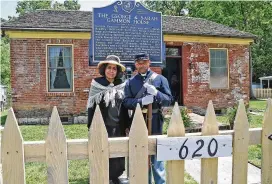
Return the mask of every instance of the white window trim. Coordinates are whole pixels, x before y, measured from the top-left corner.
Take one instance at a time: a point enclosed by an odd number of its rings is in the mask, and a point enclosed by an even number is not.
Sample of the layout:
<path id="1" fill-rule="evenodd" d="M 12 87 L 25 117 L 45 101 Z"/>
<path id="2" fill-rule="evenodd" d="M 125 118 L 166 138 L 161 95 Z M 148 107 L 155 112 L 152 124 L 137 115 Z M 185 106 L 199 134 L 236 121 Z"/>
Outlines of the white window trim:
<path id="1" fill-rule="evenodd" d="M 72 44 L 46 44 L 46 89 L 47 93 L 69 93 L 74 92 L 74 45 Z M 70 89 L 68 90 L 63 89 L 63 91 L 50 91 L 49 83 L 48 79 L 49 81 L 48 72 L 48 50 L 49 46 L 71 46 L 72 52 L 71 61 L 72 69 L 71 73 L 72 79 L 72 86 L 70 91 Z"/>
<path id="2" fill-rule="evenodd" d="M 209 88 L 213 90 L 222 89 L 229 89 L 229 59 L 228 48 L 209 48 Z M 210 51 L 212 50 L 226 50 L 227 54 L 227 61 L 226 59 L 227 65 L 227 69 L 228 73 L 227 80 L 227 87 L 225 88 L 212 88 L 211 85 L 211 78 L 210 80 L 211 76 L 211 53 Z"/>

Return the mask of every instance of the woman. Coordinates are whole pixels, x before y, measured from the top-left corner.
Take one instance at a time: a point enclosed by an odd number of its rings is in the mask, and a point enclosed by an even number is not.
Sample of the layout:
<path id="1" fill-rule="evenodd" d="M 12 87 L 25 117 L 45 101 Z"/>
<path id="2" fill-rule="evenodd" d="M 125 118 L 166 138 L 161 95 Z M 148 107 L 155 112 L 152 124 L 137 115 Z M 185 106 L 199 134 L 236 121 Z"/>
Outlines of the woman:
<path id="1" fill-rule="evenodd" d="M 125 68 L 120 62 L 120 58 L 114 55 L 108 55 L 105 61 L 101 61 L 98 65 L 99 73 L 103 76 L 94 79 L 91 84 L 87 106 L 88 110 L 88 129 L 90 129 L 91 124 L 93 117 L 95 111 L 96 105 L 99 105 L 101 112 L 109 137 L 116 137 L 125 136 L 128 130 L 129 124 L 128 110 L 123 107 L 122 103 L 124 92 L 125 83 L 122 82 L 121 78 Z M 109 163 L 109 177 L 112 183 L 119 184 L 119 180 L 118 177 L 122 175 L 122 174 L 125 169 L 125 158 L 110 158 Z"/>

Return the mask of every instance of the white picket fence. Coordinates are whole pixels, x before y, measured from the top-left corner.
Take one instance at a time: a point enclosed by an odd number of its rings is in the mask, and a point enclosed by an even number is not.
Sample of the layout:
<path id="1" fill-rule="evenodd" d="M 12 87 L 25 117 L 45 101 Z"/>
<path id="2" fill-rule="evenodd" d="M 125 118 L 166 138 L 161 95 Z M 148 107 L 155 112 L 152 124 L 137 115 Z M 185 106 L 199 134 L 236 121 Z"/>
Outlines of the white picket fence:
<path id="1" fill-rule="evenodd" d="M 219 131 L 212 102 L 209 102 L 203 126 L 201 133 L 194 133 L 186 134 L 179 109 L 176 103 L 174 107 L 167 135 L 155 136 L 148 136 L 146 125 L 139 106 L 137 107 L 130 132 L 129 137 L 115 138 L 108 138 L 107 132 L 99 109 L 97 107 L 93 120 L 88 139 L 81 139 L 67 140 L 56 107 L 54 107 L 50 121 L 47 137 L 45 141 L 24 141 L 12 109 L 10 108 L 2 137 L 2 150 L 3 184 L 26 184 L 25 171 L 25 162 L 45 162 L 47 165 L 47 180 L 49 184 L 68 184 L 68 160 L 89 159 L 90 175 L 90 184 L 109 184 L 109 158 L 118 157 L 129 157 L 129 176 L 130 184 L 148 184 L 148 155 L 156 155 L 156 143 L 158 138 L 175 137 L 207 136 L 222 135 L 233 135 L 233 159 L 232 184 L 247 184 L 248 150 L 248 145 L 262 144 L 262 184 L 272 184 L 272 139 L 272 108 L 272 101 L 268 99 L 268 103 L 263 122 L 263 127 L 250 129 L 243 101 L 240 100 L 235 123 L 234 130 L 226 131 Z M 218 172 L 218 158 L 201 158 L 201 184 L 217 184 Z M 167 162 L 167 184 L 184 184 L 184 164 L 186 160 L 172 160 Z"/>
<path id="2" fill-rule="evenodd" d="M 272 90 L 271 88 L 269 89 L 255 88 L 257 89 L 253 89 L 254 96 L 257 98 L 264 98 L 262 99 L 267 98 L 272 98 Z"/>

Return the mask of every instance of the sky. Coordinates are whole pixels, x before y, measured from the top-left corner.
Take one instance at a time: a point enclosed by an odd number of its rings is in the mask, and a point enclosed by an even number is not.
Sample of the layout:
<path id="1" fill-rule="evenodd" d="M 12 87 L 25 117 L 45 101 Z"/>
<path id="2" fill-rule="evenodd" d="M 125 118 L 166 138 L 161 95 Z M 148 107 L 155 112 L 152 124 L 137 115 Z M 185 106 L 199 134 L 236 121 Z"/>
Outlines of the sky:
<path id="1" fill-rule="evenodd" d="M 1 18 L 8 19 L 8 16 L 18 16 L 18 14 L 16 14 L 16 8 L 18 0 L 0 0 L 1 2 Z M 101 7 L 106 6 L 111 4 L 116 1 L 114 0 L 80 0 L 78 1 L 81 6 L 80 10 L 85 11 L 91 11 L 93 7 Z M 54 0 L 62 3 L 65 1 L 63 0 Z"/>

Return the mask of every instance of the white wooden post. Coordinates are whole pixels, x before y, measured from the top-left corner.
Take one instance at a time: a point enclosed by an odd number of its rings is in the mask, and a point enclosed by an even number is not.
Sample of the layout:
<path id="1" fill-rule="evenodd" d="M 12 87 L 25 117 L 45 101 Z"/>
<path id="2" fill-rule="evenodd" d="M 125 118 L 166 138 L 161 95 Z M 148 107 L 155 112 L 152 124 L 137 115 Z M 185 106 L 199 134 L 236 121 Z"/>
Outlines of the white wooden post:
<path id="1" fill-rule="evenodd" d="M 232 179 L 232 183 L 235 184 L 247 184 L 248 164 L 248 154 L 249 134 L 249 125 L 247 117 L 246 111 L 243 100 L 240 100 L 234 124 L 233 146 L 233 171 L 232 175 L 233 175 Z"/>
<path id="2" fill-rule="evenodd" d="M 89 138 L 88 142 L 89 164 L 90 169 L 89 172 L 89 177 L 90 179 L 89 184 L 108 184 L 109 182 L 109 150 L 108 139 L 108 135 L 103 119 L 99 106 L 97 106 L 95 112 L 90 129 L 88 137 Z"/>
<path id="3" fill-rule="evenodd" d="M 183 160 L 178 160 L 176 161 L 168 161 L 167 164 L 167 183 L 170 184 L 184 184 L 184 167 L 185 161 Z M 174 106 L 167 134 L 168 137 L 180 137 L 185 136 L 185 130 L 181 114 L 180 115 L 180 111 L 177 101 Z"/>
<path id="4" fill-rule="evenodd" d="M 218 180 L 218 158 L 203 158 L 205 159 L 201 159 L 201 184 L 217 184 Z M 208 106 L 202 129 L 202 135 L 205 136 L 214 135 L 218 135 L 218 126 L 214 109 L 212 101 L 210 99 Z"/>
<path id="5" fill-rule="evenodd" d="M 47 181 L 48 183 L 53 184 L 64 184 L 68 183 L 69 179 L 68 178 L 68 171 L 67 150 L 67 146 L 65 133 L 57 110 L 56 106 L 54 106 L 50 120 L 50 124 L 49 124 L 47 137 L 45 141 L 46 150 L 47 175 L 48 173 Z"/>
<path id="6" fill-rule="evenodd" d="M 129 135 L 129 174 L 130 184 L 147 184 L 148 182 L 148 165 L 149 167 L 148 158 L 148 132 L 140 107 L 140 105 L 138 104 L 135 112 L 132 124 Z"/>
<path id="7" fill-rule="evenodd" d="M 262 176 L 261 174 L 262 182 L 260 183 L 265 184 L 271 184 L 272 182 L 272 174 L 271 176 L 272 170 L 272 125 L 271 121 L 272 117 L 272 100 L 268 98 L 267 103 L 267 107 L 264 115 L 262 131 L 262 165 Z"/>

